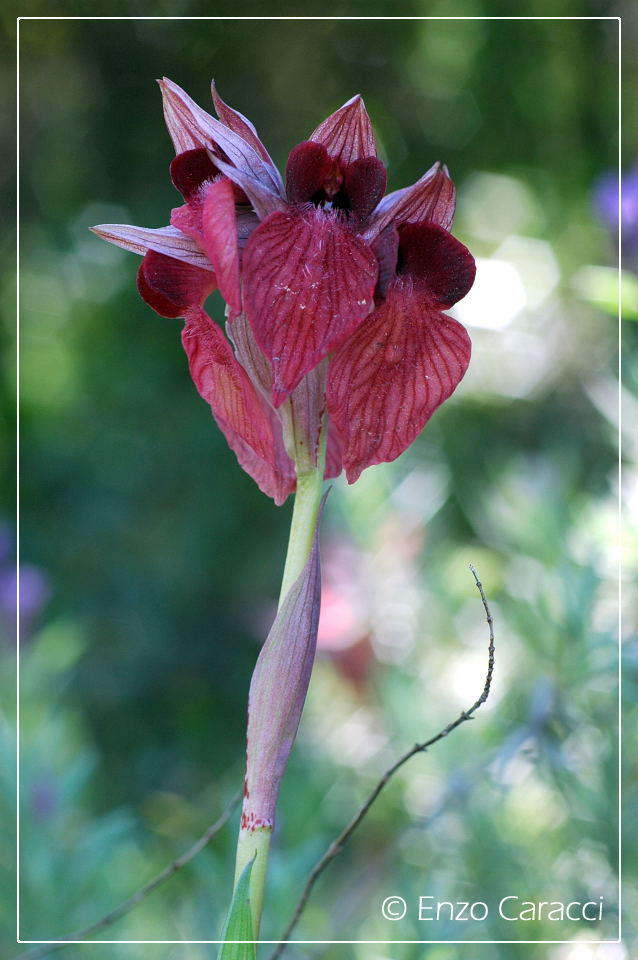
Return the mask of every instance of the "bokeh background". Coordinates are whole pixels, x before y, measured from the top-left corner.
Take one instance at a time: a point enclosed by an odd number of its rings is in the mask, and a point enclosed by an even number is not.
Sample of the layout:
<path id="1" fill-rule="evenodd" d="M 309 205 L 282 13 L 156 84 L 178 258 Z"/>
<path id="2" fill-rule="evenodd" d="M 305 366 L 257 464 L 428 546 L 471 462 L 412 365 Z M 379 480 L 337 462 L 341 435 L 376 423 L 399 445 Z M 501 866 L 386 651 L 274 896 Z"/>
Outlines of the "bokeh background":
<path id="1" fill-rule="evenodd" d="M 227 805 L 243 776 L 245 705 L 251 670 L 274 611 L 292 504 L 276 509 L 241 471 L 190 382 L 176 322 L 158 318 L 136 297 L 136 257 L 100 242 L 87 228 L 104 220 L 161 226 L 179 201 L 167 175 L 172 152 L 154 79 L 167 74 L 208 109 L 211 75 L 225 99 L 252 119 L 282 168 L 289 149 L 354 92 L 364 94 L 393 189 L 411 183 L 438 158 L 448 164 L 459 191 L 455 233 L 479 258 L 477 286 L 456 311 L 475 343 L 471 369 L 455 394 L 400 461 L 368 470 L 354 487 L 336 482 L 323 529 L 324 591 L 319 655 L 296 747 L 284 782 L 262 936 L 271 939 L 284 928 L 307 872 L 395 756 L 433 733 L 473 702 L 483 683 L 488 633 L 468 563 L 481 574 L 496 619 L 497 666 L 493 692 L 475 721 L 400 771 L 342 855 L 320 881 L 296 934 L 300 939 L 477 941 L 477 946 L 294 946 L 289 956 L 588 960 L 626 957 L 624 946 L 479 944 L 480 940 L 595 940 L 617 936 L 617 394 L 617 23 L 613 21 L 24 21 L 21 26 L 21 401 L 22 405 L 21 936 L 27 940 L 60 936 L 101 916 L 184 850 Z M 206 940 L 218 936 L 228 901 L 237 818 L 184 870 L 104 935 L 116 939 Z M 505 923 L 495 906 L 508 893 L 532 900 L 606 900 L 602 924 Z M 625 187 L 625 307 L 629 340 L 638 316 L 638 179 L 630 130 Z M 11 703 L 14 532 L 8 507 L 1 539 L 1 588 L 7 704 Z M 491 917 L 483 923 L 418 923 L 418 896 L 489 903 Z M 214 946 L 69 946 L 68 957 L 208 958 Z M 636 503 L 638 443 L 630 435 L 625 445 L 627 502 Z M 636 357 L 626 350 L 626 425 L 636 417 Z M 394 925 L 380 916 L 381 901 L 393 893 L 407 898 L 408 916 Z M 0 911 L 9 943 L 14 939 L 11 886 Z M 7 823 L 12 815 L 13 785 L 10 761 L 4 776 Z M 626 881 L 627 913 L 638 910 L 638 888 Z M 214 294 L 208 306 L 221 321 L 224 306 Z M 2 858 L 11 865 L 11 842 L 5 838 Z"/>

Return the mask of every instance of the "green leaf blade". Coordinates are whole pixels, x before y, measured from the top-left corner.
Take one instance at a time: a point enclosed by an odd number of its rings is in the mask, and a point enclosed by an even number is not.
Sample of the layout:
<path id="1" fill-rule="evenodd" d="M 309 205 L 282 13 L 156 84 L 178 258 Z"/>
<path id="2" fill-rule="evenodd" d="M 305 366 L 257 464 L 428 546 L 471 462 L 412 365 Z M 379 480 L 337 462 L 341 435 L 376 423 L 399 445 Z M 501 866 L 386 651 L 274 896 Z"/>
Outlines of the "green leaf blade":
<path id="1" fill-rule="evenodd" d="M 253 940 L 253 931 L 250 902 L 250 878 L 254 860 L 252 860 L 245 867 L 235 888 L 223 932 L 223 942 L 219 950 L 218 960 L 256 960 L 256 946 Z"/>

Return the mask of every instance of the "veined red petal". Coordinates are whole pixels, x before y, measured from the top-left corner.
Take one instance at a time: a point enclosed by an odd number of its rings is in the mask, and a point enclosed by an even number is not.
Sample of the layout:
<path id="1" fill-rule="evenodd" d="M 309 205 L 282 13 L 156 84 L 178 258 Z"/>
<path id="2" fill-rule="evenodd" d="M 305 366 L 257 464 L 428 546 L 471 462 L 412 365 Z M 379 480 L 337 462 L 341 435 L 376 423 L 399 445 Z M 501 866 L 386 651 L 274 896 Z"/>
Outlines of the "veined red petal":
<path id="1" fill-rule="evenodd" d="M 293 462 L 288 456 L 282 444 L 278 443 L 275 449 L 275 464 L 258 457 L 242 439 L 222 422 L 218 420 L 219 425 L 230 448 L 234 452 L 241 467 L 255 482 L 261 491 L 271 498 L 277 506 L 282 505 L 290 494 L 296 490 L 296 476 Z M 273 430 L 281 430 L 280 425 L 274 421 Z"/>
<path id="2" fill-rule="evenodd" d="M 451 226 L 455 208 L 455 187 L 447 171 L 437 162 L 421 179 L 411 186 L 389 194 L 381 200 L 365 234 L 367 240 L 371 241 L 391 223 L 398 225 L 405 222 L 431 221 L 447 229 Z"/>
<path id="3" fill-rule="evenodd" d="M 360 95 L 356 95 L 318 126 L 309 139 L 324 145 L 330 156 L 340 161 L 345 166 L 363 157 L 376 157 L 377 153 L 372 125 Z"/>
<path id="4" fill-rule="evenodd" d="M 200 395 L 212 407 L 214 414 L 233 428 L 258 455 L 266 459 L 271 455 L 272 441 L 269 430 L 263 428 L 264 414 L 263 405 L 245 371 L 236 358 L 221 329 L 202 309 L 189 312 L 182 336 L 183 345 L 188 357 L 191 376 Z"/>
<path id="5" fill-rule="evenodd" d="M 290 203 L 302 203 L 310 201 L 322 186 L 333 165 L 325 147 L 321 144 L 313 141 L 304 141 L 293 148 L 288 159 L 286 169 L 286 185 L 287 197 Z"/>
<path id="6" fill-rule="evenodd" d="M 224 177 L 212 182 L 205 182 L 187 203 L 171 211 L 171 223 L 201 246 L 215 271 L 220 292 L 231 308 L 231 314 L 235 315 L 241 308 L 241 298 L 239 274 L 239 244 L 234 192 L 232 183 Z"/>
<path id="7" fill-rule="evenodd" d="M 194 240 L 173 225 L 160 228 L 145 228 L 121 224 L 101 224 L 90 228 L 94 233 L 103 239 L 126 250 L 143 256 L 149 249 L 154 251 L 211 272 L 214 269 L 203 251 Z"/>
<path id="8" fill-rule="evenodd" d="M 369 248 L 334 216 L 314 209 L 302 212 L 274 213 L 253 232 L 244 250 L 243 269 L 246 310 L 258 343 L 270 361 L 273 373 L 273 403 L 278 407 L 308 372 L 350 335 L 370 311 L 377 277 L 377 262 Z"/>
<path id="9" fill-rule="evenodd" d="M 476 268 L 474 259 L 469 250 L 442 227 L 429 222 L 404 224 L 399 229 L 399 250 L 398 275 L 410 277 L 416 287 L 426 291 L 434 304 L 440 308 L 449 308 L 468 293 L 475 279 Z"/>
<path id="10" fill-rule="evenodd" d="M 233 186 L 229 180 L 221 179 L 205 187 L 202 214 L 203 246 L 215 270 L 218 287 L 223 297 L 231 309 L 231 317 L 241 311 L 241 299 L 238 237 Z"/>
<path id="11" fill-rule="evenodd" d="M 204 300 L 215 288 L 215 277 L 212 273 L 152 251 L 147 251 L 139 268 L 137 280 L 138 290 L 144 301 L 162 316 L 173 318 L 184 316 L 189 309 L 194 306 L 200 307 Z"/>
<path id="12" fill-rule="evenodd" d="M 280 425 L 274 413 L 256 391 L 247 374 L 236 358 L 221 330 L 201 308 L 188 311 L 181 341 L 188 357 L 191 375 L 199 393 L 209 405 L 216 420 L 244 470 L 252 476 L 262 490 L 280 505 L 294 489 L 296 481 L 294 467 L 284 448 Z"/>
<path id="13" fill-rule="evenodd" d="M 363 470 L 370 465 L 394 460 L 410 445 L 439 405 L 453 392 L 467 369 L 471 351 L 470 339 L 464 328 L 455 320 L 439 312 L 424 293 L 396 283 L 389 288 L 386 299 L 332 358 L 329 366 L 327 392 L 328 411 L 344 438 L 343 460 L 349 483 L 354 482 Z"/>
<path id="14" fill-rule="evenodd" d="M 371 156 L 358 159 L 348 165 L 345 172 L 344 185 L 353 214 L 362 220 L 368 219 L 377 206 L 385 193 L 387 177 L 385 168 L 380 160 Z"/>

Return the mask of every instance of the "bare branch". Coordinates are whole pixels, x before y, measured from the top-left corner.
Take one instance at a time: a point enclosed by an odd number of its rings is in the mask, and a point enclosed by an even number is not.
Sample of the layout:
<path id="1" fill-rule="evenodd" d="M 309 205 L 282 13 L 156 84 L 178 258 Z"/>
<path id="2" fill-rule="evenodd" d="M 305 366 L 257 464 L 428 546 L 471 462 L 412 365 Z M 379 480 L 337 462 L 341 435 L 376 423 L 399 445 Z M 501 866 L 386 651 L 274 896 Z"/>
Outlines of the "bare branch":
<path id="1" fill-rule="evenodd" d="M 186 852 L 167 866 L 150 881 L 100 919 L 82 929 L 74 931 L 46 944 L 40 944 L 18 955 L 14 960 L 36 960 L 69 945 L 66 941 L 82 941 L 114 923 L 144 900 L 155 890 L 173 876 L 196 856 L 222 828 L 230 818 L 240 802 L 242 793 L 241 789 L 233 798 L 218 820 L 210 826 Z"/>
<path id="2" fill-rule="evenodd" d="M 290 922 L 279 943 L 268 960 L 278 960 L 301 916 L 316 881 L 328 865 L 339 853 L 366 815 L 381 791 L 398 770 L 412 757 L 427 750 L 471 717 L 486 700 L 489 694 L 494 670 L 494 644 L 493 621 L 483 588 L 474 567 L 470 565 L 484 607 L 489 628 L 488 668 L 484 687 L 480 696 L 472 706 L 430 739 L 414 746 L 397 760 L 383 775 L 371 793 L 350 822 L 332 843 L 310 873 Z M 14 960 L 37 960 L 74 942 L 80 942 L 109 926 L 129 912 L 194 858 L 224 826 L 240 802 L 241 790 L 234 797 L 223 813 L 186 852 L 166 867 L 154 878 L 111 911 L 94 923 L 44 944 L 39 944 L 17 956 Z"/>
<path id="3" fill-rule="evenodd" d="M 278 960 L 285 948 L 304 910 L 316 881 L 332 860 L 336 858 L 359 825 L 365 817 L 382 790 L 400 768 L 415 755 L 422 753 L 447 736 L 464 722 L 471 719 L 480 706 L 486 701 L 489 694 L 493 676 L 495 647 L 492 617 L 481 582 L 474 567 L 470 565 L 483 605 L 489 630 L 488 665 L 484 686 L 480 695 L 471 707 L 427 741 L 416 744 L 399 758 L 383 775 L 355 815 L 314 866 L 308 877 L 291 919 L 278 945 L 271 954 L 269 960 Z"/>

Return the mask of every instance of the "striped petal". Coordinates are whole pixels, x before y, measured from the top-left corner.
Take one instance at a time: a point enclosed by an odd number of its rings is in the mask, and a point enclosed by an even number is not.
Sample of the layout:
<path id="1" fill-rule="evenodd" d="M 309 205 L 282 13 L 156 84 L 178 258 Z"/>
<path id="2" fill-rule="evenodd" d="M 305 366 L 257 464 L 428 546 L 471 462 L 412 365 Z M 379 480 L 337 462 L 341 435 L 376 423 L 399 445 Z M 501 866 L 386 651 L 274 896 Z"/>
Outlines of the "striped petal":
<path id="1" fill-rule="evenodd" d="M 273 376 L 272 402 L 277 406 L 294 390 L 304 376 L 351 334 L 371 310 L 378 269 L 376 259 L 365 243 L 353 234 L 334 216 L 313 210 L 271 214 L 251 235 L 245 248 L 243 264 L 245 305 L 256 339 L 271 364 Z"/>
<path id="2" fill-rule="evenodd" d="M 328 411 L 344 440 L 343 461 L 349 483 L 353 483 L 365 468 L 373 464 L 394 460 L 411 444 L 437 408 L 454 390 L 465 373 L 470 359 L 471 345 L 465 329 L 455 320 L 438 311 L 426 293 L 415 291 L 412 284 L 396 281 L 388 290 L 386 299 L 332 358 L 329 365 L 327 391 Z"/>
<path id="3" fill-rule="evenodd" d="M 199 393 L 209 405 L 215 419 L 243 469 L 255 480 L 259 487 L 279 505 L 294 490 L 296 481 L 294 467 L 284 448 L 281 427 L 276 416 L 256 390 L 220 329 L 202 309 L 193 309 L 187 315 L 182 337 L 182 342 L 188 358 L 191 375 Z"/>
<path id="4" fill-rule="evenodd" d="M 233 186 L 228 179 L 221 179 L 206 187 L 202 213 L 202 223 L 204 248 L 214 267 L 220 292 L 231 309 L 231 316 L 238 314 L 241 310 L 241 298 L 239 252 Z"/>

